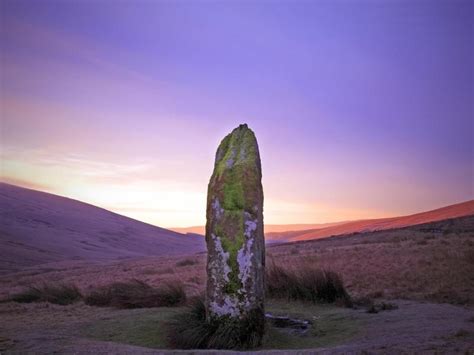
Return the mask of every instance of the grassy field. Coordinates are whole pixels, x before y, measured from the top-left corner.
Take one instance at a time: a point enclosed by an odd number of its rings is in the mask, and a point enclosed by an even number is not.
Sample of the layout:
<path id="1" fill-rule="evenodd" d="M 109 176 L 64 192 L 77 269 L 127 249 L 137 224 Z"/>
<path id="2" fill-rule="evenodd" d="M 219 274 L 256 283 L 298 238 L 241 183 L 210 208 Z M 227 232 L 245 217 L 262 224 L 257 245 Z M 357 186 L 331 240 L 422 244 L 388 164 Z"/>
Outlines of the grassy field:
<path id="1" fill-rule="evenodd" d="M 291 335 L 283 330 L 273 327 L 269 327 L 265 341 L 262 348 L 269 349 L 291 349 L 314 348 L 331 346 L 344 343 L 363 331 L 365 320 L 359 317 L 359 313 L 349 309 L 327 305 L 316 305 L 308 303 L 276 301 L 272 300 L 267 303 L 267 311 L 278 316 L 288 316 L 293 318 L 310 320 L 313 324 L 308 334 L 300 336 Z"/>
<path id="2" fill-rule="evenodd" d="M 381 297 L 389 299 L 403 298 L 457 304 L 474 305 L 474 216 L 394 230 L 356 234 L 306 242 L 286 244 L 267 247 L 267 264 L 273 263 L 289 269 L 303 268 L 307 265 L 336 272 L 341 276 L 348 291 L 353 297 Z M 4 298 L 29 286 L 44 283 L 72 283 L 85 293 L 95 288 L 115 282 L 137 279 L 157 287 L 165 283 L 179 281 L 183 283 L 188 296 L 198 295 L 203 292 L 206 279 L 205 267 L 206 257 L 204 253 L 192 256 L 144 258 L 136 260 L 127 260 L 111 263 L 90 263 L 78 262 L 51 264 L 33 268 L 27 268 L 20 272 L 0 276 L 0 298 Z"/>
<path id="3" fill-rule="evenodd" d="M 309 264 L 313 267 L 335 271 L 341 275 L 351 295 L 358 297 L 374 297 L 414 299 L 456 304 L 474 304 L 474 216 L 455 219 L 399 229 L 365 233 L 358 233 L 346 236 L 340 236 L 319 240 L 281 245 L 269 248 L 269 261 L 297 269 Z"/>
<path id="4" fill-rule="evenodd" d="M 118 314 L 112 317 L 89 324 L 87 324 L 81 329 L 81 334 L 86 337 L 98 340 L 109 341 L 160 349 L 167 348 L 165 328 L 165 322 L 171 319 L 171 317 L 179 312 L 185 311 L 183 307 L 177 308 L 169 308 L 164 307 L 160 308 L 132 310 Z"/>
<path id="5" fill-rule="evenodd" d="M 458 352 L 472 351 L 474 339 L 474 216 L 402 229 L 340 236 L 320 240 L 271 246 L 267 248 L 267 262 L 297 272 L 310 268 L 334 271 L 339 275 L 353 300 L 370 299 L 375 302 L 394 302 L 399 309 L 368 314 L 365 308 L 354 309 L 284 300 L 267 299 L 267 311 L 273 314 L 308 319 L 313 322 L 312 330 L 303 336 L 290 335 L 282 329 L 268 327 L 262 349 L 300 349 L 329 348 L 335 351 L 376 351 L 383 352 L 387 349 L 403 352 L 421 352 L 425 351 Z M 0 351 L 7 350 L 22 352 L 35 351 L 40 353 L 85 351 L 108 353 L 166 348 L 167 344 L 164 324 L 175 315 L 184 311 L 185 307 L 165 308 L 118 309 L 114 307 L 91 307 L 80 300 L 68 305 L 60 305 L 43 302 L 26 304 L 13 302 L 0 302 Z M 188 256 L 147 258 L 104 263 L 75 262 L 44 265 L 0 276 L 0 298 L 6 299 L 13 294 L 27 290 L 31 286 L 68 284 L 76 286 L 83 296 L 112 283 L 138 279 L 157 289 L 169 283 L 182 283 L 188 298 L 202 293 L 205 286 L 205 254 Z"/>
<path id="6" fill-rule="evenodd" d="M 348 309 L 327 305 L 319 305 L 297 302 L 272 301 L 268 302 L 266 311 L 274 315 L 288 316 L 295 318 L 312 320 L 313 325 L 309 332 L 303 335 L 292 335 L 281 329 L 267 325 L 267 331 L 261 349 L 299 349 L 331 346 L 341 344 L 349 340 L 363 330 L 365 320 L 361 319 L 358 312 Z M 166 332 L 166 322 L 178 313 L 187 311 L 184 307 L 174 308 L 164 308 L 159 308 L 129 311 L 121 313 L 107 319 L 84 325 L 81 331 L 83 336 L 98 340 L 122 343 L 160 349 L 167 349 Z"/>

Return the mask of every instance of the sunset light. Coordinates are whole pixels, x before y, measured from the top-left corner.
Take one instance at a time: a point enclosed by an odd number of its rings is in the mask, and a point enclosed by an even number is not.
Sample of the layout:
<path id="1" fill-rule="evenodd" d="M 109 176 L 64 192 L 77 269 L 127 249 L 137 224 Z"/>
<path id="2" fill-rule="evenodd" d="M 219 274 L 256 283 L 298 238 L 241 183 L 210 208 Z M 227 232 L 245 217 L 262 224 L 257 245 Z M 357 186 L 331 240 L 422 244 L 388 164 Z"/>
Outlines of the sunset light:
<path id="1" fill-rule="evenodd" d="M 274 3 L 270 12 L 264 2 L 252 4 L 211 2 L 205 6 L 159 1 L 142 2 L 140 6 L 106 1 L 76 2 L 71 9 L 66 2 L 44 2 L 40 5 L 21 1 L 2 1 L 1 139 L 2 180 L 84 201 L 162 227 L 180 227 L 204 224 L 207 186 L 216 146 L 222 134 L 239 123 L 247 122 L 259 136 L 265 191 L 265 219 L 269 224 L 318 223 L 409 214 L 473 198 L 472 103 L 473 92 L 472 71 L 472 54 L 464 40 L 470 34 L 468 12 L 441 1 L 436 7 L 419 1 L 412 5 L 409 17 L 397 3 L 325 3 L 303 4 Z M 282 33 L 281 23 L 291 28 Z"/>

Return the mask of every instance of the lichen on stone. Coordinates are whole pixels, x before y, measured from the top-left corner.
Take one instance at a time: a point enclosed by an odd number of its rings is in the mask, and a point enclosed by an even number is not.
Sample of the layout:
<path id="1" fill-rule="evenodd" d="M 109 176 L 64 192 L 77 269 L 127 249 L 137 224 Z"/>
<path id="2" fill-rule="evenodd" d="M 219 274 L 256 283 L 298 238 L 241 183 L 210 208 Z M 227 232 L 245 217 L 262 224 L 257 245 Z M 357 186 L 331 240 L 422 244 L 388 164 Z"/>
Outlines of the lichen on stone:
<path id="1" fill-rule="evenodd" d="M 216 217 L 216 219 L 220 219 L 223 214 L 224 211 L 220 204 L 219 200 L 216 197 L 212 203 L 212 207 L 214 212 L 214 214 Z"/>
<path id="2" fill-rule="evenodd" d="M 253 242 L 252 238 L 245 243 L 245 245 L 239 251 L 237 256 L 237 260 L 239 265 L 239 278 L 243 285 L 245 287 L 248 280 L 250 276 L 251 266 L 252 268 L 251 260 L 253 255 L 251 249 Z"/>
<path id="3" fill-rule="evenodd" d="M 222 304 L 218 304 L 218 303 L 214 301 L 210 303 L 210 306 L 213 313 L 218 316 L 228 316 L 226 315 L 235 316 L 233 317 L 238 316 L 242 313 L 239 307 L 239 301 L 237 298 L 227 295 L 226 295 L 223 300 Z"/>
<path id="4" fill-rule="evenodd" d="M 255 144 L 256 141 L 254 133 L 245 125 L 241 125 L 223 139 L 217 151 L 214 172 L 217 176 L 221 176 L 223 172 L 228 166 L 227 162 L 232 161 L 230 168 L 234 166 L 234 159 L 236 159 L 235 164 L 253 163 L 257 161 L 258 149 Z M 236 156 L 236 151 L 240 152 L 238 158 Z"/>
<path id="5" fill-rule="evenodd" d="M 208 242 L 208 307 L 210 312 L 220 316 L 225 315 L 233 316 L 248 311 L 253 308 L 263 308 L 263 285 L 256 282 L 263 283 L 263 277 L 259 273 L 263 273 L 264 257 L 263 224 L 263 193 L 261 183 L 261 169 L 258 148 L 254 133 L 245 125 L 241 125 L 223 139 L 216 153 L 216 160 L 213 173 L 208 188 L 208 203 L 206 233 L 206 238 Z M 261 249 L 256 253 L 257 248 Z"/>
<path id="6" fill-rule="evenodd" d="M 243 246 L 239 251 L 237 256 L 237 260 L 239 265 L 239 278 L 245 289 L 246 284 L 249 279 L 251 272 L 252 262 L 252 258 L 253 254 L 252 251 L 252 247 L 254 240 L 252 233 L 256 231 L 258 220 L 251 220 L 245 219 L 245 230 L 244 234 L 246 240 Z M 249 213 L 245 212 L 244 215 L 246 217 L 250 217 Z"/>
<path id="7" fill-rule="evenodd" d="M 222 246 L 221 239 L 212 233 L 212 239 L 213 239 L 217 256 L 213 261 L 211 266 L 211 277 L 217 278 L 218 275 L 222 277 L 226 283 L 229 281 L 229 274 L 231 270 L 229 266 L 229 252 L 226 252 Z"/>

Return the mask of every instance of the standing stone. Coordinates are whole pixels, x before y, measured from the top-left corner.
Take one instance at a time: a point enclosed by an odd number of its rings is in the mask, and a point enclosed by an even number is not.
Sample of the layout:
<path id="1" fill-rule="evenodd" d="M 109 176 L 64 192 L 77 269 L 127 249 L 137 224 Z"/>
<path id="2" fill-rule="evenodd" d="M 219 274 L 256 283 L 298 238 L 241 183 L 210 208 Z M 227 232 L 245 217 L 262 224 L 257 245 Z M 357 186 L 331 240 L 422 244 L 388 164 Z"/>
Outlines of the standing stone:
<path id="1" fill-rule="evenodd" d="M 259 342 L 263 334 L 264 320 L 264 281 L 265 251 L 263 221 L 263 197 L 261 165 L 257 141 L 253 132 L 244 124 L 236 128 L 222 140 L 217 151 L 213 173 L 208 186 L 207 209 L 206 240 L 208 251 L 206 309 L 208 320 L 235 321 L 250 322 Z"/>

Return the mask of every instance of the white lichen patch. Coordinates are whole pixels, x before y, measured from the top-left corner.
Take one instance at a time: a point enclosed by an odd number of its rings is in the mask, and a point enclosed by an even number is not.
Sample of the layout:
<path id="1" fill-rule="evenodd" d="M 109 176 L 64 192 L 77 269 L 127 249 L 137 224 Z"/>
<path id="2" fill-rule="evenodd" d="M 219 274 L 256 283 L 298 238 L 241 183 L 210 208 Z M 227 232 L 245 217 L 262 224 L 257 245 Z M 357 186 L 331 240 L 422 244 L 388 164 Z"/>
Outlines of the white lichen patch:
<path id="1" fill-rule="evenodd" d="M 244 290 L 247 288 L 247 284 L 250 279 L 251 275 L 252 265 L 252 256 L 253 258 L 252 248 L 254 241 L 253 231 L 254 233 L 257 228 L 257 220 L 245 220 L 245 227 L 244 234 L 246 238 L 243 246 L 238 252 L 237 256 L 237 260 L 239 267 L 239 279 L 241 280 Z M 251 214 L 245 213 L 245 217 L 249 218 Z"/>
<path id="2" fill-rule="evenodd" d="M 224 316 L 229 315 L 235 317 L 240 315 L 241 313 L 239 306 L 239 300 L 235 296 L 225 295 L 222 303 L 220 304 L 214 301 L 210 303 L 210 308 L 211 312 L 219 316 Z"/>
<path id="3" fill-rule="evenodd" d="M 249 221 L 245 221 L 245 229 L 244 233 L 247 238 L 251 238 L 251 236 L 252 232 L 256 231 L 257 227 L 257 220 L 247 220 Z"/>
<path id="4" fill-rule="evenodd" d="M 237 260 L 239 267 L 239 278 L 241 281 L 244 289 L 246 289 L 246 286 L 251 274 L 252 262 L 252 257 L 253 255 L 251 250 L 254 240 L 251 238 L 245 242 L 243 247 L 239 250 L 237 256 Z"/>
<path id="5" fill-rule="evenodd" d="M 224 210 L 221 206 L 219 201 L 216 197 L 212 203 L 212 208 L 214 212 L 216 219 L 220 219 L 224 212 Z"/>
<path id="6" fill-rule="evenodd" d="M 216 257 L 211 261 L 210 266 L 210 276 L 214 281 L 216 286 L 223 287 L 225 283 L 229 282 L 229 276 L 228 276 L 231 271 L 231 269 L 228 262 L 229 258 L 229 252 L 227 252 L 223 249 L 221 241 L 219 237 L 214 234 L 211 234 L 215 247 Z"/>

